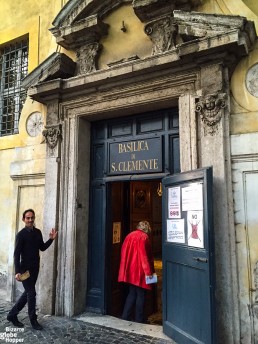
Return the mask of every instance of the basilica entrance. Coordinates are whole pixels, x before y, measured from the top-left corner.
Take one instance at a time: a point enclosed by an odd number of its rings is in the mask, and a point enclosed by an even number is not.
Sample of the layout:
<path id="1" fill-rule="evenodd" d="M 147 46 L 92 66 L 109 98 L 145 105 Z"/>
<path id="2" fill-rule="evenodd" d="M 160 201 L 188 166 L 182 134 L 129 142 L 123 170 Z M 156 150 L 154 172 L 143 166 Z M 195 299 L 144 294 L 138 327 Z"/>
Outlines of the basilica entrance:
<path id="1" fill-rule="evenodd" d="M 163 325 L 163 329 L 170 337 L 183 343 L 214 343 L 214 321 L 212 317 L 214 295 L 212 221 L 212 169 L 180 173 L 179 144 L 179 121 L 177 109 L 168 109 L 129 117 L 97 122 L 92 124 L 90 202 L 88 257 L 88 282 L 86 307 L 88 310 L 117 317 L 121 316 L 127 292 L 127 286 L 118 282 L 121 246 L 127 234 L 134 229 L 139 221 L 148 220 L 153 230 L 150 237 L 159 283 L 147 294 L 145 312 L 149 323 Z M 187 322 L 183 321 L 188 313 Z"/>
<path id="2" fill-rule="evenodd" d="M 151 237 L 152 246 L 156 262 L 156 270 L 160 272 L 160 282 L 148 296 L 146 313 L 149 316 L 161 311 L 161 274 L 162 270 L 161 255 L 161 218 L 162 214 L 161 207 L 161 179 L 168 175 L 180 172 L 179 145 L 179 125 L 178 108 L 171 108 L 125 117 L 96 122 L 91 124 L 91 164 L 89 234 L 88 241 L 88 281 L 86 305 L 86 309 L 104 314 L 121 315 L 127 288 L 118 284 L 117 279 L 118 268 L 120 261 L 120 252 L 122 243 L 125 237 L 136 225 L 141 220 L 148 220 L 153 230 Z M 161 324 L 161 315 L 159 320 Z"/>
<path id="3" fill-rule="evenodd" d="M 162 246 L 162 189 L 160 179 L 155 180 L 141 181 L 113 182 L 108 186 L 110 196 L 108 215 L 108 240 L 109 244 L 108 255 L 110 255 L 108 259 L 108 284 L 109 294 L 107 306 L 107 313 L 113 316 L 120 317 L 122 313 L 125 300 L 127 293 L 127 285 L 117 282 L 120 258 L 121 247 L 125 237 L 129 232 L 135 229 L 138 222 L 144 220 L 150 223 L 152 230 L 150 238 L 154 260 L 155 270 L 158 276 L 158 283 L 153 285 L 152 291 L 147 292 L 145 308 L 145 317 L 150 324 L 155 324 L 162 325 Z"/>

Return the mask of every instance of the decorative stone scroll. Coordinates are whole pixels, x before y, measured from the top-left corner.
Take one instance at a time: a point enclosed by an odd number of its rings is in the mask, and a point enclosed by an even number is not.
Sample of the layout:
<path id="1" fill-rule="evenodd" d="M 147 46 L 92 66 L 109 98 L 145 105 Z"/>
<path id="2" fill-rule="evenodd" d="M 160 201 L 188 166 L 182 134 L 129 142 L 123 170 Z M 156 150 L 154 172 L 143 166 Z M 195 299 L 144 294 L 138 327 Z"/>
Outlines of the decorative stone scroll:
<path id="1" fill-rule="evenodd" d="M 240 38 L 246 40 L 246 48 L 248 48 L 255 39 L 253 34 L 254 30 L 254 26 L 244 18 L 239 16 L 231 16 L 193 12 L 189 12 L 178 10 L 174 10 L 153 19 L 145 25 L 145 32 L 150 38 L 153 43 L 153 48 L 152 55 L 162 53 L 181 46 L 186 43 L 193 42 L 197 43 L 206 38 L 214 40 L 213 44 L 220 46 L 225 34 L 231 34 L 234 30 Z M 220 38 L 217 43 L 215 37 Z"/>
<path id="2" fill-rule="evenodd" d="M 177 25 L 173 24 L 172 19 L 171 17 L 164 17 L 157 20 L 151 22 L 146 25 L 144 29 L 146 34 L 148 35 L 153 43 L 153 47 L 152 54 L 153 55 L 167 51 L 175 47 L 176 41 L 177 29 L 178 31 Z"/>
<path id="3" fill-rule="evenodd" d="M 77 74 L 83 74 L 90 73 L 94 71 L 96 71 L 96 64 L 97 56 L 102 47 L 102 45 L 97 42 L 93 43 L 90 43 L 86 45 L 82 46 L 77 50 L 77 54 L 78 70 Z"/>
<path id="4" fill-rule="evenodd" d="M 199 102 L 196 103 L 196 107 L 195 108 L 197 113 L 199 113 L 202 120 L 204 124 L 204 130 L 205 134 L 209 134 L 214 135 L 214 134 L 218 128 L 218 125 L 221 120 L 223 112 L 224 107 L 225 108 L 226 104 L 225 100 L 226 98 L 226 94 L 222 93 L 220 94 L 209 94 L 203 97 L 199 98 Z"/>
<path id="5" fill-rule="evenodd" d="M 43 133 L 42 133 L 46 140 L 47 145 L 50 149 L 54 149 L 56 146 L 58 142 L 58 140 L 62 138 L 62 129 L 61 124 L 58 124 L 58 125 L 50 127 L 43 131 Z"/>

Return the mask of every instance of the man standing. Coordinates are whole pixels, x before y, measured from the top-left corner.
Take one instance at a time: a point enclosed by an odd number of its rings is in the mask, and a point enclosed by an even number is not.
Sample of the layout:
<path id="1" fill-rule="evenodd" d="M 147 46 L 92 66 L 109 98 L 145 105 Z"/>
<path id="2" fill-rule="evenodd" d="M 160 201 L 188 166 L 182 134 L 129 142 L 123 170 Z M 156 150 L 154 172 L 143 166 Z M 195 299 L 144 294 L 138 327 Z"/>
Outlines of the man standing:
<path id="1" fill-rule="evenodd" d="M 148 235 L 151 229 L 148 221 L 142 221 L 138 223 L 136 230 L 128 234 L 125 239 L 122 246 L 120 266 L 118 278 L 118 282 L 124 282 L 129 284 L 129 293 L 126 300 L 122 316 L 122 319 L 126 320 L 130 320 L 133 308 L 135 304 L 135 322 L 144 323 L 144 310 L 145 296 L 147 289 L 151 289 L 150 285 L 146 283 L 146 277 L 152 278 L 154 271 L 154 261 L 151 249 L 150 241 Z"/>
<path id="2" fill-rule="evenodd" d="M 21 274 L 28 270 L 30 276 L 26 279 L 22 281 L 23 286 L 25 290 L 19 299 L 7 315 L 7 320 L 13 323 L 13 325 L 20 327 L 24 326 L 17 318 L 18 313 L 22 310 L 28 302 L 28 314 L 32 327 L 37 330 L 42 330 L 42 326 L 37 322 L 36 307 L 36 291 L 35 287 L 39 271 L 40 259 L 39 250 L 44 251 L 50 246 L 57 235 L 57 232 L 53 227 L 49 235 L 49 240 L 44 243 L 41 231 L 34 227 L 35 217 L 35 213 L 33 209 L 28 209 L 23 212 L 22 220 L 25 224 L 25 227 L 17 233 L 16 238 L 14 254 L 15 278 L 17 281 L 21 281 Z"/>

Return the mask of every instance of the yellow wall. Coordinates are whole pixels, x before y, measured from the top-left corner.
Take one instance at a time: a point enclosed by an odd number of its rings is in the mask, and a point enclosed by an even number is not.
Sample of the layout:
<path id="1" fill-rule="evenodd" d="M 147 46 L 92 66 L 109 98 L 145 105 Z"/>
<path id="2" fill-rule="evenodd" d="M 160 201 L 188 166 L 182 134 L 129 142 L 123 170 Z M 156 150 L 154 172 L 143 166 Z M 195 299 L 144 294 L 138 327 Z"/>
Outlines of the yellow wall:
<path id="1" fill-rule="evenodd" d="M 0 137 L 0 202 L 1 206 L 0 227 L 0 272 L 6 273 L 7 269 L 8 255 L 8 245 L 13 239 L 12 233 L 17 228 L 14 228 L 16 221 L 13 217 L 16 209 L 20 215 L 23 208 L 32 207 L 41 210 L 44 198 L 44 187 L 39 185 L 35 186 L 34 182 L 30 182 L 26 179 L 20 182 L 20 186 L 18 191 L 19 199 L 14 199 L 15 182 L 11 179 L 10 174 L 12 164 L 17 158 L 22 159 L 22 151 L 28 152 L 22 164 L 26 163 L 29 159 L 33 160 L 34 166 L 27 171 L 28 174 L 37 173 L 34 171 L 44 171 L 45 165 L 45 144 L 41 144 L 43 141 L 43 136 L 33 137 L 28 136 L 25 126 L 28 116 L 35 111 L 39 111 L 45 116 L 45 107 L 41 104 L 27 99 L 23 108 L 19 125 L 19 134 L 2 137 Z M 29 38 L 29 59 L 28 64 L 29 72 L 33 70 L 41 62 L 57 49 L 56 41 L 48 29 L 52 26 L 52 22 L 64 3 L 62 0 L 46 0 L 42 1 L 34 0 L 1 0 L 0 23 L 0 48 L 4 45 L 20 37 L 27 35 Z M 40 214 L 38 224 L 43 223 Z M 22 226 L 21 220 L 18 228 Z M 25 147 L 31 147 L 29 150 Z"/>
<path id="2" fill-rule="evenodd" d="M 0 222 L 0 272 L 7 271 L 7 258 L 8 260 L 7 251 L 8 244 L 10 241 L 11 233 L 10 229 L 12 221 L 12 204 L 13 206 L 12 199 L 12 185 L 10 177 L 10 163 L 13 159 L 13 155 L 14 151 L 12 150 L 5 150 L 0 152 L 0 160 L 1 164 L 0 173 L 0 200 L 1 208 L 0 206 L 1 211 Z"/>
<path id="3" fill-rule="evenodd" d="M 107 68 L 107 63 L 113 62 L 128 58 L 137 55 L 140 59 L 151 55 L 152 48 L 152 44 L 148 36 L 144 32 L 144 25 L 135 14 L 131 5 L 125 5 L 114 11 L 103 21 L 109 25 L 108 35 L 101 40 L 103 47 L 99 61 L 99 68 Z M 121 29 L 123 21 L 126 30 L 124 33 Z"/>
<path id="4" fill-rule="evenodd" d="M 231 102 L 231 134 L 237 134 L 255 132 L 258 132 L 258 98 L 250 94 L 247 89 L 245 84 L 246 74 L 249 69 L 255 64 L 258 63 L 258 39 L 255 48 L 248 57 L 241 59 L 234 72 L 231 81 L 231 93 L 232 97 Z M 198 8 L 198 11 L 203 11 L 207 13 L 216 13 L 242 16 L 254 22 L 257 34 L 258 34 L 258 1 L 250 0 L 213 0 L 206 2 Z"/>
<path id="5" fill-rule="evenodd" d="M 29 53 L 28 68 L 30 72 L 36 67 L 52 53 L 57 50 L 57 46 L 55 40 L 49 30 L 52 25 L 52 22 L 58 12 L 60 11 L 62 2 L 61 0 L 42 1 L 30 0 L 23 1 L 15 0 L 1 0 L 0 25 L 0 47 L 19 37 L 28 35 L 29 39 Z M 23 108 L 21 116 L 21 122 L 19 128 L 19 132 L 22 134 L 13 135 L 6 137 L 0 137 L 0 149 L 12 148 L 32 143 L 30 138 L 28 138 L 30 142 L 26 142 L 26 137 L 29 137 L 24 132 L 24 126 L 25 120 L 32 111 L 36 111 L 42 109 L 42 105 L 35 106 L 35 103 L 32 110 L 28 107 Z"/>

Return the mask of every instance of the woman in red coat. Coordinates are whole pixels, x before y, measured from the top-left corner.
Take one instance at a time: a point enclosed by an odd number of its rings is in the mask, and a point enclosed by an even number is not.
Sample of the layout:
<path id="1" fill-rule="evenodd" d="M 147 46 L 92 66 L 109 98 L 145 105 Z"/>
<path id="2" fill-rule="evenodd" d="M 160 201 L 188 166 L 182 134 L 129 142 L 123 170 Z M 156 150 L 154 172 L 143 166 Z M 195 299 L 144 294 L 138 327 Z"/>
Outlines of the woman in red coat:
<path id="1" fill-rule="evenodd" d="M 151 250 L 150 241 L 148 235 L 151 229 L 148 221 L 141 221 L 137 226 L 136 230 L 127 235 L 122 246 L 120 266 L 118 278 L 118 282 L 124 282 L 129 284 L 129 293 L 126 300 L 122 316 L 122 319 L 126 320 L 130 320 L 133 307 L 135 306 L 135 321 L 142 323 L 144 322 L 144 306 L 146 290 L 151 289 L 151 285 L 146 284 L 146 276 L 152 278 L 154 271 L 154 262 Z"/>

